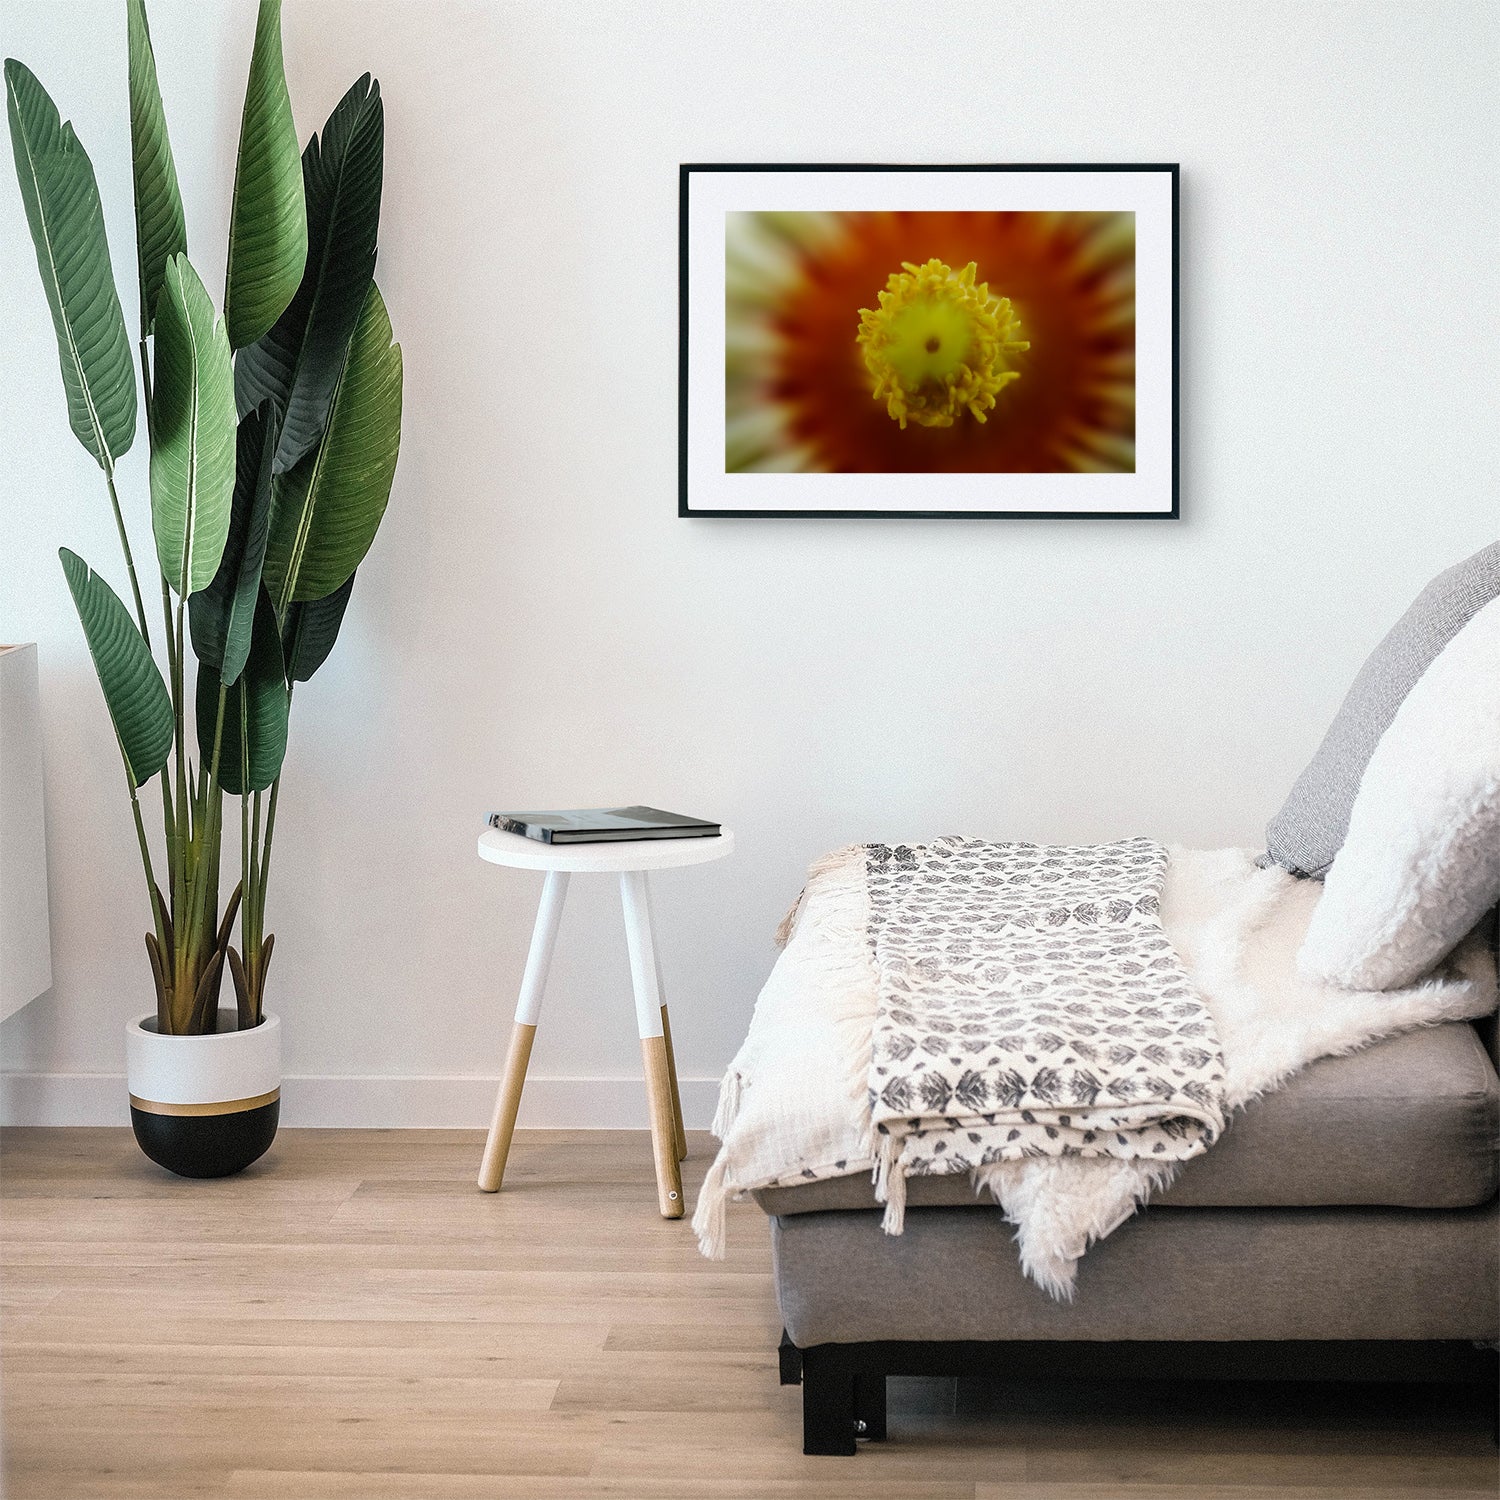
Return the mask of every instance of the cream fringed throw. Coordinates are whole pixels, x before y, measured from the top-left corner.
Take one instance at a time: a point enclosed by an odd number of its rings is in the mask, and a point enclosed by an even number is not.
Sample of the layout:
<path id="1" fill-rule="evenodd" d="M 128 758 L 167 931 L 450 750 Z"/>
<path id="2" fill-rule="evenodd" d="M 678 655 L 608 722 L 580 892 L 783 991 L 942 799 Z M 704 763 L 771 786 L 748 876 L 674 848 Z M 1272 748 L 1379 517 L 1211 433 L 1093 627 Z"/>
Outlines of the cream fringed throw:
<path id="1" fill-rule="evenodd" d="M 864 846 L 814 865 L 801 900 L 782 928 L 786 946 L 760 995 L 749 1035 L 725 1077 L 715 1131 L 724 1144 L 700 1195 L 694 1222 L 705 1255 L 723 1254 L 725 1198 L 748 1190 L 854 1174 L 879 1174 L 882 1152 L 869 1097 L 882 983 L 871 931 L 874 902 Z M 1303 980 L 1294 960 L 1321 887 L 1274 869 L 1257 869 L 1251 851 L 1217 851 L 1170 850 L 1159 913 L 1166 939 L 1207 1008 L 1223 1053 L 1223 1108 L 1238 1109 L 1319 1057 L 1344 1052 L 1416 1025 L 1483 1015 L 1495 1005 L 1495 968 L 1483 937 L 1471 937 L 1429 980 L 1404 990 L 1377 993 L 1345 991 Z M 990 1191 L 1014 1226 L 1024 1272 L 1054 1296 L 1071 1297 L 1078 1263 L 1088 1244 L 1106 1235 L 1175 1175 L 1179 1162 L 1164 1151 L 1136 1159 L 1058 1155 L 991 1160 L 969 1170 L 976 1191 Z M 901 1217 L 888 1204 L 887 1229 L 899 1233 Z"/>

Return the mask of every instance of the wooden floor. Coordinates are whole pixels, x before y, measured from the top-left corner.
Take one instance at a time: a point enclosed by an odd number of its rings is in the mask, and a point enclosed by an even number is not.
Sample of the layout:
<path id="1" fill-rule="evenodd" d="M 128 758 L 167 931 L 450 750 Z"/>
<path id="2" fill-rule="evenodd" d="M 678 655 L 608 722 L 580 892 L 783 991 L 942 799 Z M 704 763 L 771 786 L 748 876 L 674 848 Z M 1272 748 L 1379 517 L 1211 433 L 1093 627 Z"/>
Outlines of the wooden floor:
<path id="1" fill-rule="evenodd" d="M 981 1387 L 937 1381 L 892 1382 L 891 1441 L 844 1460 L 800 1455 L 799 1391 L 777 1386 L 767 1227 L 751 1204 L 731 1210 L 729 1260 L 713 1265 L 697 1257 L 687 1224 L 658 1218 L 647 1133 L 521 1133 L 500 1195 L 476 1192 L 479 1132 L 284 1132 L 264 1161 L 239 1178 L 195 1184 L 162 1174 L 139 1155 L 127 1131 L 8 1130 L 0 1140 L 3 1205 L 3 1401 L 6 1495 L 12 1500 L 215 1497 L 237 1500 L 519 1500 L 593 1497 L 860 1497 L 864 1500 L 1228 1500 L 1495 1496 L 1497 1459 L 1481 1399 L 1408 1389 L 1049 1385 Z M 708 1160 L 709 1138 L 693 1136 L 686 1171 L 691 1198 Z"/>

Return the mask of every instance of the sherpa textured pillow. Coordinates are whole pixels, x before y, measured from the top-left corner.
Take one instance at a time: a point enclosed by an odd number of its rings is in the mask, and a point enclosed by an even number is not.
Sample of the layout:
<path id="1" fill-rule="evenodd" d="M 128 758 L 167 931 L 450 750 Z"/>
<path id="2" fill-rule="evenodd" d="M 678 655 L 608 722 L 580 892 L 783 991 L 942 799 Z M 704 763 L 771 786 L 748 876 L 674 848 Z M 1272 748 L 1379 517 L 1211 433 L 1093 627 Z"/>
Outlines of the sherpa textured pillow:
<path id="1" fill-rule="evenodd" d="M 1268 825 L 1265 864 L 1276 863 L 1299 875 L 1323 877 L 1343 843 L 1360 780 L 1380 739 L 1406 697 L 1428 666 L 1478 611 L 1500 596 L 1500 542 L 1495 542 L 1434 578 L 1365 662 L 1314 757 L 1293 786 L 1284 806 Z"/>
<path id="2" fill-rule="evenodd" d="M 1353 806 L 1347 837 L 1331 868 L 1298 956 L 1304 977 L 1351 988 L 1384 990 L 1407 985 L 1431 971 L 1500 899 L 1500 602 L 1500 598 L 1482 608 L 1448 645 L 1410 691 L 1372 755 Z"/>

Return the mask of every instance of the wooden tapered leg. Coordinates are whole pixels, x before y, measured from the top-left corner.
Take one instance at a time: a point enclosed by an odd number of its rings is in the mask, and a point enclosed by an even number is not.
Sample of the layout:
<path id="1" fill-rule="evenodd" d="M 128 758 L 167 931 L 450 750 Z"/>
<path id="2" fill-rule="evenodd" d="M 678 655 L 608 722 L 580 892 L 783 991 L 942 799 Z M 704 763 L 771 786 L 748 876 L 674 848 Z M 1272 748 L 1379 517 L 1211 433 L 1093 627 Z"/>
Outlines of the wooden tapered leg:
<path id="1" fill-rule="evenodd" d="M 644 903 L 647 922 L 651 929 L 653 953 L 658 998 L 661 1003 L 662 1032 L 665 1040 L 674 1116 L 676 1151 L 679 1160 L 686 1160 L 687 1146 L 676 1064 L 661 968 L 659 950 L 655 948 L 654 929 L 654 917 L 649 882 L 643 882 Z"/>
<path id="2" fill-rule="evenodd" d="M 658 1187 L 659 1210 L 665 1219 L 683 1218 L 684 1204 L 676 1142 L 668 1056 L 664 1037 L 660 1035 L 641 1039 L 650 1114 L 654 1161 Z"/>
<path id="3" fill-rule="evenodd" d="M 687 1156 L 687 1147 L 676 1065 L 667 1006 L 664 1002 L 661 1007 L 662 1026 L 670 1086 L 670 1095 L 673 1112 L 675 1144 L 678 1160 L 685 1160 Z"/>
<path id="4" fill-rule="evenodd" d="M 510 1045 L 477 1181 L 481 1191 L 496 1192 L 501 1185 L 511 1142 L 569 878 L 567 873 L 553 871 L 546 874 L 523 978 Z"/>
<path id="5" fill-rule="evenodd" d="M 682 1218 L 684 1210 L 677 1144 L 677 1115 L 673 1105 L 671 1075 L 664 1029 L 665 1012 L 661 1001 L 645 871 L 629 871 L 621 874 L 622 903 L 647 1090 L 660 1211 L 666 1219 Z"/>
<path id="6" fill-rule="evenodd" d="M 478 1175 L 478 1186 L 484 1192 L 497 1192 L 501 1186 L 536 1029 L 534 1025 L 516 1022 L 513 1029 L 504 1072 Z"/>

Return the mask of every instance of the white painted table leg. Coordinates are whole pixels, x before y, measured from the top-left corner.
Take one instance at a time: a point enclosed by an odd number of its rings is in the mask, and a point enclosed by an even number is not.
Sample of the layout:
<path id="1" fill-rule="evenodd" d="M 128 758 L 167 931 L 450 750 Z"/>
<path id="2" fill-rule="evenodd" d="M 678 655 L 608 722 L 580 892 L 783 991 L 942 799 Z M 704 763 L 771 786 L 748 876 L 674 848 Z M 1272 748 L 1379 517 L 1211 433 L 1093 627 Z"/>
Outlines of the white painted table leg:
<path id="1" fill-rule="evenodd" d="M 647 920 L 651 930 L 655 957 L 658 997 L 661 1003 L 662 1028 L 670 1082 L 670 1090 L 673 1109 L 676 1152 L 679 1160 L 686 1160 L 687 1146 L 676 1063 L 664 983 L 662 977 L 659 950 L 655 941 L 654 912 L 648 880 L 645 887 Z"/>
<path id="2" fill-rule="evenodd" d="M 478 1187 L 485 1192 L 497 1192 L 501 1186 L 554 947 L 569 878 L 566 872 L 548 871 L 545 879 L 518 1001 L 513 1033 L 478 1176 Z"/>
<path id="3" fill-rule="evenodd" d="M 684 1210 L 670 1078 L 654 941 L 651 926 L 646 873 L 638 870 L 621 873 L 622 902 L 649 1104 L 660 1213 L 667 1219 L 682 1218 Z"/>

